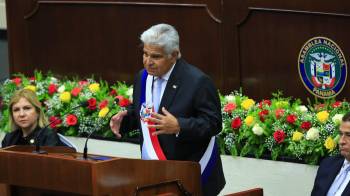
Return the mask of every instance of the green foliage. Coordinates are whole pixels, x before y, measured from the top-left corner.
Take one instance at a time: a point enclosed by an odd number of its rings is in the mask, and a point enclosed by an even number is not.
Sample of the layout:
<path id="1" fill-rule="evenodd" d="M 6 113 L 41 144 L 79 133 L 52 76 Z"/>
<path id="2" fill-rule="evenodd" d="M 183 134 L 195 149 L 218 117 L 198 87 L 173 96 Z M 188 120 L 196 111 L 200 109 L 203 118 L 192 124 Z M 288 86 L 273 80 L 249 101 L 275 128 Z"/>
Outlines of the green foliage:
<path id="1" fill-rule="evenodd" d="M 73 136 L 79 136 L 88 134 L 94 131 L 102 137 L 115 138 L 109 127 L 109 119 L 115 114 L 126 107 L 131 101 L 132 93 L 132 88 L 124 83 L 120 82 L 111 86 L 105 81 L 101 80 L 97 83 L 92 77 L 82 80 L 76 77 L 72 78 L 65 78 L 60 80 L 51 73 L 45 75 L 36 70 L 33 77 L 27 77 L 20 73 L 14 74 L 12 79 L 0 84 L 1 92 L 0 97 L 2 97 L 0 123 L 0 130 L 7 132 L 11 130 L 8 124 L 9 114 L 9 110 L 8 105 L 11 97 L 15 91 L 24 88 L 28 88 L 36 92 L 38 98 L 43 104 L 43 110 L 51 122 L 58 118 L 57 123 L 53 123 L 51 127 L 66 135 Z M 119 105 L 114 102 L 115 96 L 122 96 L 126 101 L 123 106 Z M 89 107 L 82 107 L 72 110 L 75 106 L 79 105 L 84 101 L 89 101 Z M 133 136 L 136 137 L 138 133 L 135 132 Z"/>

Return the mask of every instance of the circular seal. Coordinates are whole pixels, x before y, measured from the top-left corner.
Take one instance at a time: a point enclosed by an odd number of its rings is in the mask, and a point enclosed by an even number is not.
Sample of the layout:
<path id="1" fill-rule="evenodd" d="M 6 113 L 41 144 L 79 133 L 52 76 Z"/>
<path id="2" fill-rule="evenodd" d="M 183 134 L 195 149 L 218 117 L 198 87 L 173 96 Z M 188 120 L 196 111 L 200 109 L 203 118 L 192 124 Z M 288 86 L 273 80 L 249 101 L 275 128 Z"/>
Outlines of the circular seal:
<path id="1" fill-rule="evenodd" d="M 300 51 L 298 60 L 298 64 L 299 74 L 302 81 L 307 90 L 314 95 L 321 98 L 325 99 L 334 97 L 340 93 L 345 85 L 346 80 L 347 76 L 347 65 L 345 57 L 341 49 L 335 42 L 328 38 L 324 37 L 314 37 L 307 41 L 303 46 Z"/>

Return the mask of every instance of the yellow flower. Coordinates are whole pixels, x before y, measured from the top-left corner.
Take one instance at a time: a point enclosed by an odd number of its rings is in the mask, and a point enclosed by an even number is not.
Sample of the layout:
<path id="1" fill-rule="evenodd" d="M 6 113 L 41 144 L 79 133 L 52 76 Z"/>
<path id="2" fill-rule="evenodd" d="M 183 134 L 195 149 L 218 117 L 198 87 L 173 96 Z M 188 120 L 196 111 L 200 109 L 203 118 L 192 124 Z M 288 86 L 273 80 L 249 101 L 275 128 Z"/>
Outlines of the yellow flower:
<path id="1" fill-rule="evenodd" d="M 300 131 L 296 131 L 294 132 L 293 133 L 292 140 L 295 141 L 300 141 L 303 137 L 303 133 L 299 132 Z"/>
<path id="2" fill-rule="evenodd" d="M 333 138 L 329 136 L 325 141 L 324 145 L 326 148 L 327 149 L 330 151 L 333 151 L 336 146 L 336 142 L 332 139 Z"/>
<path id="3" fill-rule="evenodd" d="M 326 111 L 320 111 L 322 112 L 318 112 L 316 115 L 316 116 L 319 122 L 320 121 L 321 123 L 325 123 L 328 119 L 329 117 L 329 113 Z"/>
<path id="4" fill-rule="evenodd" d="M 105 108 L 101 109 L 98 115 L 101 119 L 102 118 L 105 117 L 108 113 L 109 112 L 109 108 L 107 107 L 103 107 Z"/>
<path id="5" fill-rule="evenodd" d="M 65 103 L 69 103 L 71 99 L 71 96 L 70 92 L 66 91 L 64 93 L 63 91 L 60 95 L 60 100 Z"/>
<path id="6" fill-rule="evenodd" d="M 34 92 L 36 92 L 36 86 L 31 85 L 27 85 L 27 86 L 23 88 L 26 89 L 30 90 Z"/>
<path id="7" fill-rule="evenodd" d="M 252 107 L 255 103 L 256 102 L 252 99 L 248 99 L 244 100 L 241 104 L 241 105 L 245 110 L 247 110 Z"/>
<path id="8" fill-rule="evenodd" d="M 89 90 L 93 93 L 95 93 L 99 91 L 100 89 L 100 84 L 96 83 L 91 84 L 89 86 Z"/>
<path id="9" fill-rule="evenodd" d="M 247 126 L 251 126 L 254 122 L 254 117 L 252 116 L 247 116 L 244 121 Z"/>

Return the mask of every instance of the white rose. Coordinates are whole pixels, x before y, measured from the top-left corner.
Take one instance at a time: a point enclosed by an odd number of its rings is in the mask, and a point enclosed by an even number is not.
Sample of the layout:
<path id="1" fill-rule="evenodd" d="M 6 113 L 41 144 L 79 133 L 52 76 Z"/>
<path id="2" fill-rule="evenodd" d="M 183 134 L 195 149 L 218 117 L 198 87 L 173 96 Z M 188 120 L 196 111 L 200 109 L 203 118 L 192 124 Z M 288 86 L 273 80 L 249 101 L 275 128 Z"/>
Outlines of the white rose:
<path id="1" fill-rule="evenodd" d="M 298 107 L 297 110 L 303 113 L 307 112 L 308 110 L 308 108 L 304 105 L 302 105 Z"/>
<path id="2" fill-rule="evenodd" d="M 258 125 L 260 124 L 255 124 L 252 129 L 253 133 L 260 136 L 261 135 L 263 134 L 264 129 L 263 128 Z"/>
<path id="3" fill-rule="evenodd" d="M 313 127 L 311 128 L 307 131 L 306 138 L 306 140 L 317 140 L 319 137 L 319 130 L 316 128 Z"/>
<path id="4" fill-rule="evenodd" d="M 57 91 L 60 93 L 63 93 L 65 90 L 65 86 L 63 85 L 61 85 L 58 89 Z"/>
<path id="5" fill-rule="evenodd" d="M 132 97 L 133 93 L 133 88 L 129 88 L 127 92 L 126 93 L 127 96 Z"/>
<path id="6" fill-rule="evenodd" d="M 333 118 L 332 116 L 332 119 L 333 123 L 337 125 L 341 123 L 339 122 L 341 122 L 344 115 L 345 114 L 336 114 L 336 116 L 335 114 Z"/>
<path id="7" fill-rule="evenodd" d="M 58 80 L 56 79 L 58 78 L 52 77 L 50 79 L 52 83 L 57 83 Z"/>
<path id="8" fill-rule="evenodd" d="M 235 96 L 231 95 L 227 95 L 226 94 L 225 99 L 227 102 L 231 102 L 235 103 Z"/>

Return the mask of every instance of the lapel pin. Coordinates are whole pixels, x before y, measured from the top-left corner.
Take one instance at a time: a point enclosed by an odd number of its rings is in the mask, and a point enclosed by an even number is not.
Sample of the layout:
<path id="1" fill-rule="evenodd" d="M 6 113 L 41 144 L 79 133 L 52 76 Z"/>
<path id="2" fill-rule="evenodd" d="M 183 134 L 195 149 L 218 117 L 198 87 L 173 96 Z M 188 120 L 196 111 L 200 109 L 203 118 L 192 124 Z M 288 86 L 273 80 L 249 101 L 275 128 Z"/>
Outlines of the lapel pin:
<path id="1" fill-rule="evenodd" d="M 175 89 L 177 88 L 177 85 L 175 85 L 171 86 Z"/>

